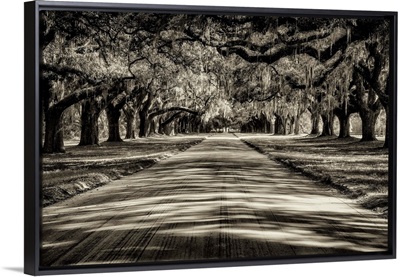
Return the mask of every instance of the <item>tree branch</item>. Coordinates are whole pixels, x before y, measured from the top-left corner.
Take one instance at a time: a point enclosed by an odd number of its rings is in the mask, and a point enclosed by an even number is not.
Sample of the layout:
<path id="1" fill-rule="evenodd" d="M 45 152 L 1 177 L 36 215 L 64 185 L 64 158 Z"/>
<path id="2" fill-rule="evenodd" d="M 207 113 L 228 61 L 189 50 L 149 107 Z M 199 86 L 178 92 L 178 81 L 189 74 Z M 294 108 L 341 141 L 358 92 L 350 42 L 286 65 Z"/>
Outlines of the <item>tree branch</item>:
<path id="1" fill-rule="evenodd" d="M 185 107 L 172 107 L 168 108 L 155 111 L 149 114 L 149 119 L 155 118 L 154 117 L 168 112 L 175 111 L 181 111 L 190 113 L 196 115 L 198 115 L 198 111 L 195 111 Z"/>
<path id="2" fill-rule="evenodd" d="M 176 113 L 169 117 L 168 119 L 161 123 L 162 128 L 163 127 L 169 124 L 170 123 L 182 113 L 182 111 L 180 111 Z"/>
<path id="3" fill-rule="evenodd" d="M 56 110 L 60 112 L 64 111 L 67 108 L 74 104 L 79 102 L 84 99 L 101 95 L 104 89 L 105 89 L 104 86 L 93 86 L 95 87 L 91 87 L 83 89 L 78 90 L 70 94 L 55 104 L 50 107 L 49 106 L 49 110 Z"/>
<path id="4" fill-rule="evenodd" d="M 99 84 L 99 80 L 94 79 L 89 75 L 80 70 L 77 69 L 72 67 L 64 66 L 59 66 L 47 64 L 41 64 L 41 69 L 44 71 L 52 72 L 60 76 L 65 77 L 69 74 L 71 74 L 81 78 L 86 82 L 92 85 L 97 85 Z"/>

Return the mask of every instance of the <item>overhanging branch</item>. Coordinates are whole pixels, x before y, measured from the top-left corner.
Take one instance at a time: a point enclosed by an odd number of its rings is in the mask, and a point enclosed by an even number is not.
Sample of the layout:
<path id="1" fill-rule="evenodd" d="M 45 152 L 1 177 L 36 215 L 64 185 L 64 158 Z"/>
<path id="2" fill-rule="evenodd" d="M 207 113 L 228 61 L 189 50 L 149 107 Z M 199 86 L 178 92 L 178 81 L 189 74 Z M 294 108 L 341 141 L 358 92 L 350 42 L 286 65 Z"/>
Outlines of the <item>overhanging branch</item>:
<path id="1" fill-rule="evenodd" d="M 198 111 L 195 111 L 185 107 L 172 107 L 168 108 L 155 111 L 149 114 L 149 119 L 155 118 L 154 117 L 168 112 L 175 111 L 180 111 L 190 113 L 196 115 L 198 115 Z"/>

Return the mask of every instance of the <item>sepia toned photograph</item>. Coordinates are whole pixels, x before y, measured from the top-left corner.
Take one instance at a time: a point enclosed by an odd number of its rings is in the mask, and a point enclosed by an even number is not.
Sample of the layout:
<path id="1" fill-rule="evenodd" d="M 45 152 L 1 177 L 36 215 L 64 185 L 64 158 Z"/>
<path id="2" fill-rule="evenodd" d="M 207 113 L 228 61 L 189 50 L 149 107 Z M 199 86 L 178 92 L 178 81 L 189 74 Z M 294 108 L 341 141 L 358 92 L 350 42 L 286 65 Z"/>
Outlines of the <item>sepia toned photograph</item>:
<path id="1" fill-rule="evenodd" d="M 353 257 L 392 253 L 393 175 L 393 112 L 393 23 L 386 17 L 295 16 L 219 13 L 70 10 L 44 9 L 39 12 L 39 26 L 40 184 L 39 267 L 46 269 L 92 267 L 102 265 L 130 265 L 269 260 L 318 257 Z"/>

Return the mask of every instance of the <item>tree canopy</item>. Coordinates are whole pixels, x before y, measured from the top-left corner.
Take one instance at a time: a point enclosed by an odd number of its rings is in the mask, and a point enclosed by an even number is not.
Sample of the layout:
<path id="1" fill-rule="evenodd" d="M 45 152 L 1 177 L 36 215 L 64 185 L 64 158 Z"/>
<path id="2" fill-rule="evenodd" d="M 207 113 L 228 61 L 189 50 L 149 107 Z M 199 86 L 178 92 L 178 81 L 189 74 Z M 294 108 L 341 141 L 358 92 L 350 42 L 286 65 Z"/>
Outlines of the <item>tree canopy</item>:
<path id="1" fill-rule="evenodd" d="M 363 123 L 363 140 L 375 140 L 374 125 L 382 108 L 389 114 L 389 40 L 388 21 L 383 19 L 287 17 L 264 16 L 173 14 L 98 12 L 42 11 L 40 44 L 42 49 L 41 78 L 41 91 L 45 134 L 43 148 L 45 152 L 63 152 L 63 119 L 67 110 L 74 106 L 80 112 L 72 114 L 81 117 L 81 145 L 98 144 L 98 123 L 101 111 L 106 111 L 110 141 L 120 141 L 120 126 L 124 121 L 126 138 L 147 136 L 153 133 L 202 132 L 232 128 L 247 131 L 273 132 L 279 134 L 300 133 L 299 120 L 303 114 L 309 113 L 313 132 L 325 135 L 333 135 L 333 121 L 336 116 L 340 122 L 340 137 L 349 136 L 349 116 L 359 112 Z M 317 130 L 321 119 L 323 124 L 322 130 Z"/>

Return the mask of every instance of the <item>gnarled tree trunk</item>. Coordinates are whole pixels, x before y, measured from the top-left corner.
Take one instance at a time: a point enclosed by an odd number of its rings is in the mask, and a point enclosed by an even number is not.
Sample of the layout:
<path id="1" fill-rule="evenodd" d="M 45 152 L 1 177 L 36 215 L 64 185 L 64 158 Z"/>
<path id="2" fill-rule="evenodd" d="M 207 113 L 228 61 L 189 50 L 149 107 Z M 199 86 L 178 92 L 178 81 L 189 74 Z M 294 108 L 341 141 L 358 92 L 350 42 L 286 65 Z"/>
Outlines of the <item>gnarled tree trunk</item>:
<path id="1" fill-rule="evenodd" d="M 296 115 L 294 119 L 294 133 L 295 135 L 299 135 L 300 131 L 300 115 Z"/>
<path id="2" fill-rule="evenodd" d="M 360 111 L 360 115 L 362 123 L 362 136 L 361 141 L 372 141 L 377 140 L 376 138 L 375 129 L 376 121 L 380 111 L 378 110 L 374 111 L 374 110 L 365 109 L 367 110 L 362 110 Z"/>
<path id="3" fill-rule="evenodd" d="M 65 152 L 64 144 L 63 139 L 63 134 L 62 117 L 63 111 L 72 105 L 82 100 L 90 97 L 94 97 L 102 93 L 101 87 L 93 87 L 89 89 L 78 90 L 68 95 L 57 103 L 50 107 L 45 112 L 45 139 L 42 151 L 45 153 L 61 153 Z"/>
<path id="4" fill-rule="evenodd" d="M 322 132 L 320 136 L 330 136 L 334 135 L 333 130 L 333 125 L 334 119 L 333 112 L 328 112 L 324 114 L 321 114 L 321 116 L 323 123 L 323 127 Z"/>
<path id="5" fill-rule="evenodd" d="M 359 77 L 362 76 L 364 81 L 366 81 L 373 90 L 374 94 L 370 88 L 370 90 L 367 103 L 363 103 L 362 111 L 367 107 L 375 112 L 378 108 L 377 103 L 374 103 L 375 93 L 386 112 L 386 123 L 385 142 L 383 146 L 386 149 L 389 145 L 389 93 L 390 87 L 389 82 L 394 76 L 394 70 L 389 69 L 389 76 L 384 76 L 386 62 L 385 61 L 385 49 L 380 49 L 378 41 L 373 43 L 366 43 L 366 48 L 368 49 L 370 56 L 374 58 L 373 61 L 374 65 L 372 68 L 361 62 L 355 67 L 355 79 L 359 88 L 358 95 L 360 100 L 362 96 L 362 83 Z M 363 136 L 362 141 L 375 139 L 375 134 L 372 134 L 372 128 L 373 114 L 364 118 L 367 122 L 365 133 L 363 128 Z M 385 77 L 386 81 L 382 82 Z"/>
<path id="6" fill-rule="evenodd" d="M 65 149 L 63 139 L 63 133 L 62 114 L 63 110 L 58 109 L 55 107 L 51 107 L 45 114 L 45 137 L 44 144 L 42 149 L 43 153 L 64 153 Z"/>
<path id="7" fill-rule="evenodd" d="M 112 105 L 108 105 L 106 109 L 107 118 L 108 122 L 108 129 L 109 133 L 107 141 L 110 142 L 121 142 L 122 140 L 120 136 L 119 121 L 120 115 L 121 117 L 121 112 L 119 108 Z"/>
<path id="8" fill-rule="evenodd" d="M 348 100 L 344 100 L 342 104 L 334 109 L 334 113 L 337 117 L 339 122 L 339 128 L 340 126 L 338 138 L 346 138 L 350 137 L 350 115 L 353 113 L 358 112 L 354 104 L 348 102 L 344 102 Z"/>
<path id="9" fill-rule="evenodd" d="M 275 124 L 274 122 L 275 127 L 274 128 L 275 134 L 280 135 L 285 135 L 286 133 L 286 125 L 285 127 L 286 120 L 284 119 L 280 116 L 276 116 L 275 119 Z"/>
<path id="10" fill-rule="evenodd" d="M 125 137 L 126 139 L 130 139 L 135 138 L 135 119 L 136 109 L 135 109 L 130 105 L 128 104 L 124 106 L 123 111 L 125 115 L 126 121 L 126 133 Z"/>
<path id="11" fill-rule="evenodd" d="M 154 135 L 156 133 L 157 125 L 157 124 L 155 119 L 151 119 L 150 121 L 149 119 L 149 135 Z"/>
<path id="12" fill-rule="evenodd" d="M 290 116 L 289 123 L 289 129 L 288 134 L 293 134 L 294 132 L 295 118 L 293 115 L 291 118 Z"/>
<path id="13" fill-rule="evenodd" d="M 372 88 L 366 89 L 364 86 L 364 81 L 362 77 L 358 71 L 354 71 L 353 75 L 353 79 L 356 86 L 356 96 L 358 101 L 359 109 L 359 114 L 361 118 L 362 124 L 362 136 L 361 141 L 372 141 L 376 140 L 375 127 L 376 121 L 382 107 L 382 105 L 379 99 L 378 100 L 375 93 Z"/>
<path id="14" fill-rule="evenodd" d="M 386 116 L 386 122 L 385 126 L 386 124 L 385 135 L 385 141 L 383 146 L 384 148 L 388 148 L 389 146 L 389 140 L 390 136 L 389 131 L 390 126 L 389 123 L 389 109 L 388 105 L 385 105 L 384 108 L 385 108 Z"/>
<path id="15" fill-rule="evenodd" d="M 98 99 L 87 99 L 82 101 L 81 108 L 82 108 L 81 115 L 81 130 L 80 141 L 79 146 L 89 145 L 99 145 L 99 133 L 98 120 L 102 107 L 102 101 Z"/>
<path id="16" fill-rule="evenodd" d="M 130 139 L 135 138 L 134 127 L 133 129 L 134 120 L 134 116 L 129 116 L 131 115 L 127 116 L 126 117 L 126 133 L 125 137 L 126 139 Z"/>
<path id="17" fill-rule="evenodd" d="M 149 124 L 148 119 L 148 111 L 144 110 L 140 110 L 142 111 L 139 111 L 139 118 L 140 122 L 139 127 L 139 137 L 146 137 L 148 133 Z"/>
<path id="18" fill-rule="evenodd" d="M 320 134 L 319 126 L 321 117 L 319 113 L 317 112 L 312 112 L 311 115 L 311 130 L 310 135 L 316 135 Z"/>
<path id="19" fill-rule="evenodd" d="M 342 117 L 338 117 L 339 121 L 339 123 L 340 129 L 338 138 L 346 138 L 350 137 L 350 115 L 343 115 Z"/>

